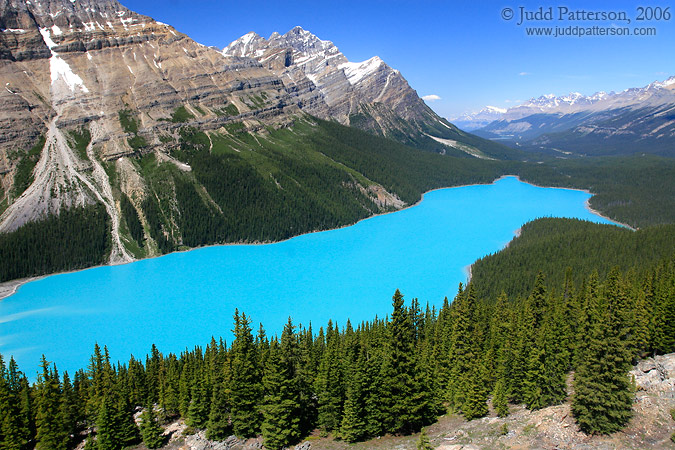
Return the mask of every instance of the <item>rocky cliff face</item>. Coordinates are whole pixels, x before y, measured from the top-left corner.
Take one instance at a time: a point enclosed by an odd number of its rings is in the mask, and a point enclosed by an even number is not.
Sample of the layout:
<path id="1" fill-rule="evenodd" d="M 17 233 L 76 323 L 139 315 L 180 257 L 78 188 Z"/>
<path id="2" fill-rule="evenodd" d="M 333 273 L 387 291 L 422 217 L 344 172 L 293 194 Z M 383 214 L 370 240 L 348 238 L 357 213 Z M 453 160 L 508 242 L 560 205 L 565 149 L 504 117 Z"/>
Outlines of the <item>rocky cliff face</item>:
<path id="1" fill-rule="evenodd" d="M 4 0 L 0 5 L 0 79 L 4 88 L 0 94 L 3 107 L 0 113 L 0 168 L 2 192 L 7 208 L 1 217 L 0 230 L 11 231 L 29 221 L 57 211 L 62 207 L 104 201 L 113 220 L 117 222 L 111 184 L 99 161 L 115 161 L 140 152 L 165 151 L 164 144 L 180 125 L 172 122 L 172 114 L 180 107 L 185 108 L 192 122 L 201 129 L 215 129 L 235 120 L 253 129 L 271 125 L 278 127 L 288 125 L 298 110 L 278 78 L 254 61 L 223 57 L 217 50 L 204 47 L 166 25 L 132 12 L 114 0 L 43 1 Z M 41 134 L 45 140 L 30 176 L 32 182 L 25 191 L 16 190 L 17 167 Z M 75 153 L 72 133 L 84 130 L 92 137 L 79 154 Z M 117 239 L 114 260 L 130 259 Z M 133 172 L 133 166 L 120 162 L 121 171 Z M 120 120 L 122 111 L 127 111 L 131 122 Z"/>
<path id="2" fill-rule="evenodd" d="M 405 141 L 405 137 L 415 140 L 427 133 L 442 137 L 449 132 L 456 133 L 456 128 L 434 113 L 417 95 L 400 73 L 375 56 L 363 62 L 350 62 L 332 42 L 323 40 L 300 27 L 296 27 L 283 35 L 275 32 L 267 40 L 252 31 L 233 42 L 223 50 L 223 55 L 250 58 L 258 62 L 279 77 L 305 111 L 320 118 L 333 119 L 345 125 L 355 126 L 371 132 Z"/>

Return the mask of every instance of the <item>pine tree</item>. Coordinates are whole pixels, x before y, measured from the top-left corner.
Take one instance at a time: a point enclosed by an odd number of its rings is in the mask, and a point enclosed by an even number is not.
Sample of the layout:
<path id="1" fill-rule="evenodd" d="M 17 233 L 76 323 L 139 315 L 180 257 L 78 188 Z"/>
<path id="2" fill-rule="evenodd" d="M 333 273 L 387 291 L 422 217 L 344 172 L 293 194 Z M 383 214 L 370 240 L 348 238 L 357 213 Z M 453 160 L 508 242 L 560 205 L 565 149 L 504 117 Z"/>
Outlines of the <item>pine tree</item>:
<path id="1" fill-rule="evenodd" d="M 572 401 L 572 411 L 582 431 L 591 434 L 608 434 L 622 429 L 628 422 L 632 413 L 632 389 L 627 373 L 630 368 L 629 342 L 624 337 L 625 328 L 621 319 L 623 312 L 619 310 L 621 304 L 612 290 L 619 286 L 611 282 L 609 299 L 602 295 L 595 295 L 590 298 L 589 313 L 589 324 L 590 330 L 581 360 L 576 370 L 574 384 L 575 392 Z"/>
<path id="2" fill-rule="evenodd" d="M 190 374 L 189 365 L 186 363 L 181 371 L 179 383 L 179 392 L 178 399 L 179 413 L 182 417 L 186 418 L 188 416 L 188 412 L 191 400 Z"/>
<path id="3" fill-rule="evenodd" d="M 483 361 L 479 361 L 481 349 L 480 337 L 475 327 L 476 317 L 476 307 L 475 290 L 471 284 L 464 293 L 460 284 L 460 290 L 452 306 L 453 326 L 451 337 L 450 382 L 448 396 L 452 408 L 465 414 L 467 418 L 481 417 L 487 409 L 487 393 L 485 387 L 485 369 Z"/>
<path id="4" fill-rule="evenodd" d="M 116 397 L 116 402 L 114 412 L 114 431 L 115 441 L 123 447 L 129 446 L 138 442 L 140 438 L 140 434 L 133 417 L 133 409 L 130 404 L 126 394 L 125 390 L 119 390 L 114 397 Z"/>
<path id="5" fill-rule="evenodd" d="M 385 433 L 390 427 L 391 418 L 389 411 L 391 394 L 385 381 L 389 371 L 387 364 L 387 360 L 382 349 L 382 345 L 379 344 L 380 348 L 372 352 L 368 357 L 366 361 L 366 377 L 364 398 L 366 423 L 365 430 L 367 436 L 379 436 Z"/>
<path id="6" fill-rule="evenodd" d="M 390 393 L 389 403 L 386 412 L 389 417 L 385 424 L 390 424 L 387 431 L 398 433 L 409 433 L 417 431 L 434 418 L 434 410 L 427 387 L 423 383 L 422 375 L 424 370 L 416 366 L 415 347 L 415 333 L 411 319 L 411 315 L 404 306 L 403 295 L 397 289 L 392 300 L 393 310 L 388 328 L 387 357 L 384 367 L 385 371 L 384 376 L 386 385 Z"/>
<path id="7" fill-rule="evenodd" d="M 263 409 L 264 420 L 262 426 L 262 432 L 266 448 L 273 450 L 280 449 L 298 440 L 301 432 L 301 407 L 296 376 L 297 343 L 290 318 L 283 331 L 280 344 L 273 340 L 269 353 L 264 377 L 265 397 Z"/>
<path id="8" fill-rule="evenodd" d="M 531 348 L 527 371 L 524 384 L 524 401 L 529 409 L 539 409 L 561 403 L 565 399 L 566 393 L 565 379 L 566 371 L 566 357 L 553 330 L 554 324 L 546 318 L 540 328 L 536 331 L 537 336 Z"/>
<path id="9" fill-rule="evenodd" d="M 433 447 L 431 445 L 425 429 L 422 429 L 418 441 L 416 445 L 416 449 L 419 450 L 433 450 Z"/>
<path id="10" fill-rule="evenodd" d="M 493 394 L 492 404 L 495 409 L 495 411 L 499 417 L 504 417 L 508 416 L 509 412 L 508 397 L 506 388 L 507 384 L 504 378 L 499 377 L 496 382 Z"/>
<path id="11" fill-rule="evenodd" d="M 154 407 L 150 402 L 148 404 L 141 415 L 139 427 L 143 442 L 149 449 L 156 449 L 162 447 L 165 440 L 162 429 L 158 422 Z"/>
<path id="12" fill-rule="evenodd" d="M 40 366 L 43 372 L 38 376 L 37 389 L 37 413 L 36 418 L 37 434 L 36 438 L 37 442 L 36 446 L 36 450 L 58 450 L 67 448 L 68 437 L 61 413 L 61 396 L 59 378 L 56 369 L 50 369 L 49 364 L 43 354 Z"/>
<path id="13" fill-rule="evenodd" d="M 462 413 L 467 420 L 471 420 L 485 416 L 488 412 L 487 397 L 488 399 L 487 376 L 485 365 L 482 361 L 476 361 L 473 365 L 472 372 L 467 386 L 467 390 L 465 394 L 465 399 L 462 408 Z"/>
<path id="14" fill-rule="evenodd" d="M 206 428 L 209 416 L 210 408 L 206 390 L 205 382 L 202 377 L 198 377 L 196 384 L 192 388 L 192 398 L 188 410 L 187 418 L 189 425 L 195 428 L 202 429 Z"/>
<path id="15" fill-rule="evenodd" d="M 20 450 L 25 446 L 29 439 L 29 433 L 26 425 L 24 422 L 25 418 L 21 413 L 21 406 L 20 402 L 21 392 L 21 378 L 13 358 L 10 361 L 10 365 L 9 372 L 6 368 L 1 353 L 0 356 L 0 448 L 8 450 Z"/>
<path id="16" fill-rule="evenodd" d="M 67 437 L 67 447 L 71 447 L 74 441 L 74 437 L 78 430 L 79 414 L 77 408 L 77 399 L 67 372 L 64 372 L 63 379 L 62 397 L 60 414 L 63 419 L 63 424 L 65 429 L 65 433 Z"/>
<path id="17" fill-rule="evenodd" d="M 226 386 L 227 380 L 227 376 L 222 372 L 214 381 L 214 385 L 210 409 L 209 418 L 207 425 L 207 438 L 211 440 L 221 441 L 226 439 L 231 434 L 232 428 L 230 421 L 230 393 Z"/>
<path id="18" fill-rule="evenodd" d="M 503 291 L 498 298 L 494 308 L 491 338 L 491 345 L 493 349 L 493 354 L 496 355 L 495 370 L 495 382 L 493 392 L 492 404 L 496 412 L 499 417 L 506 417 L 509 413 L 508 401 L 509 397 L 508 386 L 508 380 L 511 375 L 511 365 L 513 357 L 513 329 L 509 312 L 510 310 L 506 294 Z"/>
<path id="19" fill-rule="evenodd" d="M 342 363 L 339 357 L 342 351 L 340 347 L 339 331 L 333 329 L 332 321 L 329 321 L 326 336 L 326 347 L 321 360 L 315 384 L 315 390 L 318 400 L 318 426 L 325 431 L 331 431 L 339 427 L 342 419 L 342 409 L 344 401 L 344 383 L 343 378 Z"/>
<path id="20" fill-rule="evenodd" d="M 366 362 L 364 353 L 360 352 L 352 367 L 347 389 L 343 414 L 340 426 L 340 437 L 348 442 L 355 442 L 361 440 L 367 436 L 365 403 L 366 389 Z"/>
<path id="21" fill-rule="evenodd" d="M 239 315 L 235 309 L 235 339 L 232 344 L 231 353 L 232 368 L 231 373 L 231 409 L 232 427 L 235 435 L 244 438 L 252 437 L 258 434 L 260 430 L 261 420 L 260 408 L 262 401 L 262 383 L 261 374 L 258 364 L 259 359 L 254 342 L 250 326 L 250 321 L 245 314 Z"/>
<path id="22" fill-rule="evenodd" d="M 117 416 L 114 400 L 110 393 L 102 398 L 100 409 L 98 412 L 96 422 L 96 439 L 95 444 L 97 450 L 118 450 L 122 448 L 122 444 L 118 441 Z"/>

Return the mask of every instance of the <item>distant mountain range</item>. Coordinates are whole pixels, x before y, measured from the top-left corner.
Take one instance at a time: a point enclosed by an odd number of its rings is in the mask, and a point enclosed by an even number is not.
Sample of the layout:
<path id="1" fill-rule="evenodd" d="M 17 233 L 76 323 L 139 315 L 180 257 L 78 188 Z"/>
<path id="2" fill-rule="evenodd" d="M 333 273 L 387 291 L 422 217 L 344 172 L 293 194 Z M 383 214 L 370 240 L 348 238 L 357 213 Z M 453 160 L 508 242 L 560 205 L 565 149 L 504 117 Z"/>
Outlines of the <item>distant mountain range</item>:
<path id="1" fill-rule="evenodd" d="M 626 154 L 645 152 L 670 156 L 675 156 L 675 76 L 664 81 L 652 83 L 644 87 L 627 89 L 620 92 L 599 92 L 590 96 L 574 93 L 564 96 L 544 95 L 502 112 L 492 108 L 472 116 L 467 114 L 465 122 L 455 121 L 458 126 L 470 129 L 479 136 L 512 144 L 524 149 L 550 152 L 556 154 L 593 155 Z M 485 116 L 494 119 L 485 125 Z"/>
<path id="2" fill-rule="evenodd" d="M 486 107 L 477 112 L 466 113 L 451 120 L 454 125 L 463 130 L 470 131 L 484 127 L 494 121 L 500 120 L 507 111 L 507 109 L 490 106 L 486 106 Z"/>

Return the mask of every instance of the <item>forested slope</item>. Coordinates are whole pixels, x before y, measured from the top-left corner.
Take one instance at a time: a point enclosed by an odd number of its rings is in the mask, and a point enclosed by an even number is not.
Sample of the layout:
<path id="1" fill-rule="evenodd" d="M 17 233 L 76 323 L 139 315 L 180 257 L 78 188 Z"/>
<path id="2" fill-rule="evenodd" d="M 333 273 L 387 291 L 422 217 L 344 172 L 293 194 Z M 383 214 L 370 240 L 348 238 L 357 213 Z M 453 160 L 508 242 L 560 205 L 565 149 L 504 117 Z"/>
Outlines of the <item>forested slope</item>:
<path id="1" fill-rule="evenodd" d="M 503 250 L 479 259 L 472 266 L 472 282 L 480 298 L 495 298 L 502 292 L 508 293 L 510 297 L 526 297 L 532 289 L 535 277 L 540 272 L 544 274 L 551 285 L 559 289 L 563 286 L 566 277 L 577 284 L 595 270 L 602 278 L 616 266 L 625 271 L 643 272 L 649 269 L 653 261 L 675 256 L 675 224 L 654 226 L 635 231 L 620 227 L 594 223 L 575 219 L 545 218 L 526 223 L 522 228 L 520 236 L 516 237 Z"/>
<path id="2" fill-rule="evenodd" d="M 643 227 L 659 224 L 675 223 L 675 159 L 650 155 L 639 155 L 628 157 L 595 157 L 547 160 L 543 163 L 525 164 L 514 170 L 526 181 L 544 186 L 568 187 L 587 190 L 595 194 L 590 200 L 590 206 L 611 218 L 634 227 Z"/>

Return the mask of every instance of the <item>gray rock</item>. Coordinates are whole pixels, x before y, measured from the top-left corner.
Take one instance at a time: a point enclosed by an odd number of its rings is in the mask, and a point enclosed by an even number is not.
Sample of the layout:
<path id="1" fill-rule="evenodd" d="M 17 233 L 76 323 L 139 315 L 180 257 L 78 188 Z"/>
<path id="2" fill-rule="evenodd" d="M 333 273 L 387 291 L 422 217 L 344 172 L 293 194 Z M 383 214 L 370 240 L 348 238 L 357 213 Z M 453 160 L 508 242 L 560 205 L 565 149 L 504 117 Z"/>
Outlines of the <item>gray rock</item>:
<path id="1" fill-rule="evenodd" d="M 670 354 L 666 355 L 661 355 L 641 361 L 629 374 L 634 378 L 638 390 L 647 392 L 651 395 L 656 395 L 663 398 L 675 398 L 675 354 Z"/>

